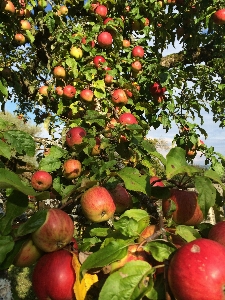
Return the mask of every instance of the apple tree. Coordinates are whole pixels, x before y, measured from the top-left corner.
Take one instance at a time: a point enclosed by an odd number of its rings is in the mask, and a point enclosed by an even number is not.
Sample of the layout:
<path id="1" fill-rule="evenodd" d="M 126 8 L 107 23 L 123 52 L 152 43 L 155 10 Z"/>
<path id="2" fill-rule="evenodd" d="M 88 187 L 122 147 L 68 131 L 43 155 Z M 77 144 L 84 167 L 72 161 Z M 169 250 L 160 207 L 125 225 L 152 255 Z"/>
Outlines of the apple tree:
<path id="1" fill-rule="evenodd" d="M 13 264 L 21 267 L 36 264 L 34 273 L 33 286 L 38 299 L 94 299 L 107 300 L 112 298 L 135 299 L 172 299 L 171 276 L 176 281 L 176 273 L 167 272 L 172 257 L 182 247 L 199 238 L 207 239 L 209 230 L 213 226 L 208 219 L 209 211 L 214 212 L 216 222 L 223 220 L 223 193 L 225 187 L 221 180 L 224 174 L 225 156 L 214 151 L 213 146 L 203 142 L 202 138 L 207 139 L 207 133 L 204 128 L 203 112 L 212 112 L 214 121 L 224 128 L 224 91 L 225 79 L 223 54 L 225 14 L 225 1 L 163 0 L 124 1 L 116 0 L 83 1 L 79 0 L 52 1 L 0 0 L 0 41 L 1 45 L 0 68 L 0 98 L 2 112 L 8 100 L 17 103 L 16 113 L 28 119 L 31 112 L 37 125 L 44 123 L 52 139 L 34 138 L 22 130 L 16 129 L 0 117 L 0 187 L 2 191 L 0 227 L 0 260 L 1 270 L 6 270 Z M 174 146 L 164 158 L 148 137 L 149 130 L 163 126 L 166 133 L 173 125 L 177 126 L 177 133 L 174 137 Z M 30 178 L 25 178 L 9 163 L 25 156 L 36 157 L 38 167 L 33 167 Z M 43 278 L 37 275 L 42 272 L 46 274 L 46 281 L 54 274 L 54 286 L 66 286 L 66 289 L 54 289 L 47 283 L 43 289 Z M 201 169 L 194 166 L 193 161 L 197 153 L 205 157 L 206 168 Z M 180 46 L 181 52 L 167 54 L 170 45 Z M 64 273 L 70 274 L 67 282 L 58 282 Z M 207 286 L 200 292 L 207 296 Z"/>

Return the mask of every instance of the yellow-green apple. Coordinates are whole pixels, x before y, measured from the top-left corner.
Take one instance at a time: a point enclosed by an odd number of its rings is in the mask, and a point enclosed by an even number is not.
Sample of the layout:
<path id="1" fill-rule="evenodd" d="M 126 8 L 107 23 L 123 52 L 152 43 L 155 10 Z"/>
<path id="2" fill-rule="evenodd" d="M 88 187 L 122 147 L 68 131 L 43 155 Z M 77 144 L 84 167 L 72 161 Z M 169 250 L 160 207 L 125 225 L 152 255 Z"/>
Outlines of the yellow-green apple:
<path id="1" fill-rule="evenodd" d="M 131 65 L 132 70 L 136 72 L 138 72 L 142 69 L 142 65 L 140 61 L 136 60 L 138 61 L 134 61 Z"/>
<path id="2" fill-rule="evenodd" d="M 73 147 L 75 145 L 81 144 L 83 140 L 83 136 L 84 138 L 86 135 L 86 131 L 82 127 L 76 126 L 78 127 L 74 127 L 69 130 L 66 135 L 66 142 L 69 147 Z"/>
<path id="3" fill-rule="evenodd" d="M 162 209 L 165 217 L 170 216 L 172 216 L 172 218 L 177 224 L 194 226 L 200 224 L 203 220 L 204 219 L 203 214 L 198 203 L 198 195 L 196 192 L 192 191 L 183 190 L 175 189 L 171 189 L 170 199 L 164 199 L 162 202 Z M 175 206 L 175 210 L 171 213 L 170 212 L 172 202 Z"/>
<path id="4" fill-rule="evenodd" d="M 69 159 L 65 161 L 63 165 L 63 174 L 65 178 L 70 179 L 74 179 L 80 176 L 82 168 L 81 162 L 79 160 L 73 159 Z"/>
<path id="5" fill-rule="evenodd" d="M 128 192 L 121 184 L 117 184 L 117 186 L 113 189 L 110 192 L 116 206 L 116 213 L 122 213 L 126 210 L 132 208 L 133 204 L 132 198 L 130 194 Z"/>
<path id="6" fill-rule="evenodd" d="M 104 5 L 99 5 L 94 9 L 96 10 L 94 10 L 96 14 L 100 16 L 104 19 L 106 18 L 108 11 L 107 7 Z"/>
<path id="7" fill-rule="evenodd" d="M 212 16 L 212 19 L 214 23 L 218 25 L 222 25 L 225 24 L 225 8 L 221 9 L 220 9 L 215 12 Z"/>
<path id="8" fill-rule="evenodd" d="M 42 10 L 46 8 L 48 4 L 46 0 L 39 0 L 38 3 L 38 7 L 41 11 Z"/>
<path id="9" fill-rule="evenodd" d="M 111 47 L 113 42 L 113 38 L 111 34 L 112 33 L 106 32 L 108 31 L 104 31 L 102 32 L 98 35 L 97 39 L 99 46 L 103 48 L 107 48 Z"/>
<path id="10" fill-rule="evenodd" d="M 35 266 L 32 277 L 32 283 L 33 289 L 38 299 L 46 299 L 75 300 L 75 296 L 73 288 L 76 280 L 75 272 L 72 264 L 73 256 L 68 250 L 62 250 L 64 249 L 50 253 L 44 254 L 39 260 Z"/>
<path id="11" fill-rule="evenodd" d="M 64 97 L 69 99 L 73 99 L 76 93 L 76 88 L 74 86 L 70 85 L 66 85 L 63 89 L 63 95 Z"/>
<path id="12" fill-rule="evenodd" d="M 103 187 L 99 186 L 95 186 L 91 188 L 84 192 L 81 198 L 81 204 L 82 210 L 85 216 L 89 221 L 98 223 L 99 222 L 103 222 L 108 220 L 113 217 L 114 213 L 115 213 L 116 207 L 112 197 L 107 189 Z"/>
<path id="13" fill-rule="evenodd" d="M 80 94 L 81 99 L 87 102 L 91 102 L 93 100 L 94 94 L 92 90 L 88 89 L 85 89 L 81 91 Z"/>
<path id="14" fill-rule="evenodd" d="M 44 191 L 50 188 L 52 184 L 52 178 L 51 174 L 45 171 L 41 170 L 39 170 L 34 173 L 31 178 L 31 184 L 34 189 L 38 191 Z"/>
<path id="15" fill-rule="evenodd" d="M 73 46 L 74 47 L 71 47 L 70 51 L 70 55 L 76 59 L 77 60 L 81 59 L 83 56 L 83 50 L 81 48 Z"/>
<path id="16" fill-rule="evenodd" d="M 217 242 L 225 246 L 225 221 L 221 221 L 212 226 L 213 227 L 209 230 L 208 237 L 208 238 Z"/>
<path id="17" fill-rule="evenodd" d="M 45 252 L 52 252 L 60 249 L 66 246 L 71 240 L 73 236 L 74 232 L 74 224 L 72 220 L 68 214 L 60 209 L 56 208 L 52 208 L 47 211 L 47 215 L 45 221 L 42 226 L 31 234 L 33 242 L 37 247 Z"/>
<path id="18" fill-rule="evenodd" d="M 119 88 L 119 89 L 114 90 L 112 93 L 112 102 L 117 105 L 126 105 L 128 101 L 127 95 L 126 94 L 124 90 Z"/>
<path id="19" fill-rule="evenodd" d="M 168 272 L 168 280 L 169 286 L 174 298 L 181 300 L 191 299 L 196 300 L 202 299 L 206 300 L 217 299 L 224 299 L 225 273 L 225 265 L 221 262 L 225 261 L 225 247 L 214 241 L 207 239 L 202 238 L 191 241 L 179 248 L 175 253 L 169 263 Z"/>
<path id="20" fill-rule="evenodd" d="M 26 39 L 24 35 L 20 33 L 16 33 L 14 37 L 14 41 L 15 40 L 17 44 L 21 45 L 25 44 L 26 40 Z"/>
<path id="21" fill-rule="evenodd" d="M 27 20 L 21 20 L 20 23 L 20 28 L 23 30 L 30 30 L 31 29 L 31 25 L 29 21 Z"/>
<path id="22" fill-rule="evenodd" d="M 63 94 L 63 88 L 61 86 L 57 86 L 55 89 L 56 94 L 60 96 L 64 95 Z"/>
<path id="23" fill-rule="evenodd" d="M 119 123 L 124 124 L 122 125 L 133 124 L 138 124 L 136 117 L 132 114 L 127 112 L 128 113 L 124 113 L 120 115 L 119 119 Z"/>
<path id="24" fill-rule="evenodd" d="M 124 41 L 123 39 L 123 47 L 125 48 L 129 48 L 131 44 L 130 41 L 125 39 Z"/>
<path id="25" fill-rule="evenodd" d="M 16 10 L 15 11 L 15 7 L 14 5 L 11 1 L 7 0 L 3 0 L 1 3 L 1 11 L 8 12 L 14 14 Z"/>
<path id="26" fill-rule="evenodd" d="M 55 78 L 61 79 L 65 79 L 66 75 L 66 71 L 65 71 L 64 67 L 60 66 L 56 66 L 53 70 L 53 74 Z"/>
<path id="27" fill-rule="evenodd" d="M 102 66 L 102 64 L 106 62 L 105 58 L 102 56 L 98 55 L 94 57 L 93 61 L 94 65 L 98 68 Z"/>
<path id="28" fill-rule="evenodd" d="M 18 253 L 15 257 L 13 263 L 16 267 L 22 267 L 20 268 L 28 267 L 32 265 L 37 262 L 39 258 L 43 255 L 44 252 L 37 247 L 33 242 L 33 241 L 30 237 L 26 239 L 25 239 L 23 244 Z"/>
<path id="29" fill-rule="evenodd" d="M 67 15 L 68 14 L 68 10 L 67 6 L 63 5 L 61 7 L 60 5 L 59 11 L 61 15 Z"/>
<path id="30" fill-rule="evenodd" d="M 39 94 L 46 97 L 48 96 L 48 86 L 41 86 L 39 89 Z"/>
<path id="31" fill-rule="evenodd" d="M 132 56 L 135 57 L 143 58 L 145 53 L 143 47 L 141 46 L 135 46 L 132 50 Z"/>

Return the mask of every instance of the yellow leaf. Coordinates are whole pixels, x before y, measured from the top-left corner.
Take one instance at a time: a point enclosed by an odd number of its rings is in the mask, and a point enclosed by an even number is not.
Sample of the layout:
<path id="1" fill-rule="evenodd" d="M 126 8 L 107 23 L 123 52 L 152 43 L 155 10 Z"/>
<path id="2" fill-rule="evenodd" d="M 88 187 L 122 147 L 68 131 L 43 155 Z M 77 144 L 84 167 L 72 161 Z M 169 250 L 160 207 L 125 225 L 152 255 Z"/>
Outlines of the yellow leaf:
<path id="1" fill-rule="evenodd" d="M 98 282 L 98 276 L 95 274 L 93 275 L 86 273 L 80 282 L 79 278 L 80 270 L 81 265 L 76 254 L 73 253 L 73 259 L 72 264 L 75 271 L 76 276 L 76 280 L 74 286 L 74 291 L 76 298 L 76 300 L 86 300 L 86 295 L 88 291 L 92 286 L 94 284 L 97 282 Z"/>

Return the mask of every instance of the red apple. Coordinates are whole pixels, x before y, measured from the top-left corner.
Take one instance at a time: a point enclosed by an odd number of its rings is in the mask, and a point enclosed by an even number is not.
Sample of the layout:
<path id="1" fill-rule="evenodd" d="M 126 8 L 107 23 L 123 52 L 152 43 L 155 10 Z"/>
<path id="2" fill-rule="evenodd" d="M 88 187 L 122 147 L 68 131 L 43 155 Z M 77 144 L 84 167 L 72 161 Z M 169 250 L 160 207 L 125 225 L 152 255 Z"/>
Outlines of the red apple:
<path id="1" fill-rule="evenodd" d="M 39 94 L 41 94 L 43 96 L 47 97 L 48 95 L 48 86 L 41 86 L 39 89 Z"/>
<path id="2" fill-rule="evenodd" d="M 56 94 L 60 96 L 64 95 L 63 94 L 63 88 L 61 86 L 57 86 L 55 89 Z"/>
<path id="3" fill-rule="evenodd" d="M 93 100 L 94 95 L 93 91 L 92 91 L 89 89 L 85 89 L 81 91 L 80 94 L 81 99 L 85 101 L 90 102 Z"/>
<path id="4" fill-rule="evenodd" d="M 43 255 L 43 251 L 38 248 L 33 242 L 31 238 L 26 238 L 28 239 L 25 239 L 23 244 L 21 248 L 18 253 L 14 259 L 13 264 L 14 265 L 17 267 L 22 267 L 20 268 L 28 267 L 32 265 Z"/>
<path id="5" fill-rule="evenodd" d="M 25 20 L 21 20 L 20 23 L 22 31 L 23 30 L 30 30 L 31 28 L 31 23 L 30 25 L 29 21 Z"/>
<path id="6" fill-rule="evenodd" d="M 3 0 L 1 3 L 1 11 L 8 12 L 14 14 L 15 12 L 15 7 L 13 3 L 11 1 L 7 0 Z"/>
<path id="7" fill-rule="evenodd" d="M 120 115 L 119 119 L 119 123 L 120 123 L 124 125 L 131 124 L 136 124 L 138 123 L 136 118 L 133 114 L 129 113 L 124 113 Z"/>
<path id="8" fill-rule="evenodd" d="M 14 40 L 20 45 L 21 45 L 25 44 L 26 40 L 25 36 L 24 35 L 20 33 L 16 33 L 14 37 Z"/>
<path id="9" fill-rule="evenodd" d="M 189 299 L 196 300 L 202 299 L 206 300 L 219 299 L 224 299 L 225 275 L 225 265 L 221 262 L 225 261 L 225 247 L 214 241 L 201 238 L 202 239 L 197 239 L 184 245 L 177 250 L 169 263 L 168 274 L 168 278 L 169 286 L 175 298 L 179 300 L 185 300 Z"/>
<path id="10" fill-rule="evenodd" d="M 71 47 L 70 51 L 70 55 L 73 57 L 77 60 L 81 59 L 83 55 L 83 50 L 80 48 L 74 46 L 72 47 Z"/>
<path id="11" fill-rule="evenodd" d="M 99 222 L 103 222 L 108 220 L 113 217 L 114 213 L 115 213 L 116 207 L 115 205 L 112 197 L 106 188 L 99 186 L 95 186 L 85 191 L 81 198 L 81 206 L 84 214 L 89 221 L 98 223 Z"/>
<path id="12" fill-rule="evenodd" d="M 143 58 L 144 56 L 144 52 L 145 54 L 143 47 L 141 46 L 135 46 L 132 51 L 132 56 L 135 57 Z"/>
<path id="13" fill-rule="evenodd" d="M 150 91 L 153 96 L 156 95 L 162 95 L 166 90 L 166 88 L 164 88 L 158 83 L 157 82 L 153 83 L 150 87 Z"/>
<path id="14" fill-rule="evenodd" d="M 125 105 L 127 104 L 128 100 L 127 96 L 124 90 L 122 89 L 117 89 L 113 91 L 112 96 L 112 101 L 114 104 Z"/>
<path id="15" fill-rule="evenodd" d="M 125 92 L 128 97 L 131 98 L 133 97 L 133 94 L 130 90 L 126 89 Z"/>
<path id="16" fill-rule="evenodd" d="M 76 93 L 76 88 L 74 86 L 70 85 L 66 85 L 63 90 L 63 96 L 64 96 L 69 99 L 73 99 Z"/>
<path id="17" fill-rule="evenodd" d="M 32 279 L 32 283 L 34 291 L 38 299 L 75 300 L 75 297 L 73 287 L 76 281 L 76 277 L 74 269 L 72 263 L 73 255 L 69 251 L 61 250 L 43 255 L 39 260 L 34 269 Z"/>
<path id="18" fill-rule="evenodd" d="M 113 18 L 106 18 L 103 22 L 104 26 L 105 25 L 110 21 L 113 21 Z"/>
<path id="19" fill-rule="evenodd" d="M 106 62 L 105 58 L 102 56 L 95 56 L 93 60 L 94 65 L 98 68 L 101 67 L 102 64 Z"/>
<path id="20" fill-rule="evenodd" d="M 136 60 L 138 61 L 133 62 L 131 65 L 133 71 L 138 72 L 142 69 L 142 65 L 140 61 Z"/>
<path id="21" fill-rule="evenodd" d="M 104 5 L 98 5 L 95 10 L 95 13 L 102 17 L 103 19 L 106 18 L 108 11 L 106 6 Z"/>
<path id="22" fill-rule="evenodd" d="M 152 176 L 150 179 L 150 184 L 153 184 L 154 188 L 155 186 L 164 187 L 165 186 L 163 182 L 161 181 L 159 177 L 155 176 Z"/>
<path id="23" fill-rule="evenodd" d="M 113 77 L 113 76 L 107 73 L 104 78 L 104 82 L 107 84 L 111 84 L 112 83 L 114 78 Z"/>
<path id="24" fill-rule="evenodd" d="M 123 40 L 123 47 L 125 48 L 129 48 L 131 44 L 129 40 Z"/>
<path id="25" fill-rule="evenodd" d="M 55 78 L 60 79 L 65 79 L 66 75 L 66 71 L 65 71 L 64 67 L 60 66 L 56 66 L 53 71 L 53 74 Z"/>
<path id="26" fill-rule="evenodd" d="M 220 25 L 225 24 L 225 8 L 221 9 L 220 9 L 215 12 L 212 16 L 212 19 L 214 23 Z"/>
<path id="27" fill-rule="evenodd" d="M 78 126 L 79 127 L 74 127 L 69 130 L 66 135 L 66 142 L 69 147 L 73 147 L 75 145 L 81 144 L 83 140 L 83 136 L 84 137 L 86 136 L 86 132 L 83 128 Z"/>
<path id="28" fill-rule="evenodd" d="M 97 40 L 100 47 L 104 48 L 108 48 L 112 46 L 113 40 L 112 36 L 109 32 L 105 31 L 103 32 L 102 32 L 98 35 Z"/>
<path id="29" fill-rule="evenodd" d="M 72 220 L 68 214 L 60 209 L 56 208 L 53 208 L 48 210 L 45 222 L 41 227 L 32 233 L 32 239 L 34 243 L 37 247 L 45 252 L 52 252 L 60 249 L 64 247 L 70 242 L 73 236 L 74 232 L 74 224 Z"/>
<path id="30" fill-rule="evenodd" d="M 225 221 L 221 221 L 213 225 L 208 234 L 208 238 L 217 242 L 225 246 Z"/>
<path id="31" fill-rule="evenodd" d="M 75 159 L 69 159 L 65 161 L 63 165 L 63 174 L 65 178 L 70 179 L 74 179 L 80 176 L 82 168 L 80 161 Z"/>
<path id="32" fill-rule="evenodd" d="M 198 203 L 198 196 L 196 192 L 183 190 L 173 189 L 171 189 L 171 194 L 169 199 L 165 200 L 162 201 L 162 207 L 164 215 L 164 216 L 168 216 L 171 205 L 171 200 L 175 204 L 176 208 L 172 213 L 172 218 L 177 224 L 194 226 L 201 223 L 204 219 L 203 214 Z"/>
<path id="33" fill-rule="evenodd" d="M 86 44 L 87 43 L 86 38 L 87 37 L 83 37 L 81 40 L 82 45 L 83 44 Z M 88 43 L 93 49 L 95 45 L 95 43 L 93 40 Z"/>
<path id="34" fill-rule="evenodd" d="M 116 206 L 116 213 L 122 213 L 126 210 L 132 208 L 133 203 L 131 195 L 128 192 L 121 184 L 117 184 L 117 185 L 114 189 L 110 191 L 110 193 L 113 199 Z"/>
<path id="35" fill-rule="evenodd" d="M 34 189 L 38 191 L 44 191 L 50 188 L 52 184 L 52 177 L 49 173 L 45 171 L 39 170 L 34 173 L 31 178 L 31 184 Z"/>

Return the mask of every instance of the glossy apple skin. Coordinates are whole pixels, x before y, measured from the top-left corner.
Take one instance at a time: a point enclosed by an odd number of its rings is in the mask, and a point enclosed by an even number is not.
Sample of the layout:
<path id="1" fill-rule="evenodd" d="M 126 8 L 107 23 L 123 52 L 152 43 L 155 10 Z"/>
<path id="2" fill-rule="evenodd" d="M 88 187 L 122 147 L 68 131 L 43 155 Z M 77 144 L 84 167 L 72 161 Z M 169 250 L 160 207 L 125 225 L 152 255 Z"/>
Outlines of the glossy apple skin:
<path id="1" fill-rule="evenodd" d="M 64 162 L 63 167 L 63 175 L 68 179 L 74 179 L 80 176 L 82 167 L 80 161 L 79 161 L 75 159 L 68 159 L 68 160 Z"/>
<path id="2" fill-rule="evenodd" d="M 171 203 L 170 201 L 173 201 L 176 206 L 176 210 L 172 213 L 172 219 L 178 224 L 183 225 L 194 226 L 200 224 L 203 220 L 204 219 L 203 214 L 197 202 L 197 198 L 198 196 L 195 192 L 191 191 L 172 189 L 171 194 L 169 199 L 163 200 L 162 205 L 164 216 L 167 216 Z"/>
<path id="3" fill-rule="evenodd" d="M 70 55 L 78 60 L 82 58 L 83 54 L 83 52 L 81 48 L 73 47 L 71 47 L 70 51 Z"/>
<path id="4" fill-rule="evenodd" d="M 144 56 L 144 51 L 143 47 L 139 46 L 135 46 L 132 51 L 132 56 L 135 57 L 143 58 Z"/>
<path id="5" fill-rule="evenodd" d="M 52 252 L 58 250 L 62 248 L 70 242 L 73 236 L 74 230 L 74 225 L 72 220 L 67 213 L 57 208 L 53 208 L 48 210 L 45 222 L 39 229 L 32 233 L 32 239 L 35 245 L 39 248 L 45 252 Z"/>
<path id="6" fill-rule="evenodd" d="M 103 32 L 102 32 L 98 35 L 97 39 L 99 46 L 103 48 L 107 48 L 111 47 L 112 43 L 113 43 L 113 39 L 111 34 L 109 32 L 105 31 Z"/>
<path id="7" fill-rule="evenodd" d="M 48 86 L 41 86 L 39 89 L 39 93 L 43 96 L 47 97 L 48 95 Z"/>
<path id="8" fill-rule="evenodd" d="M 15 34 L 14 38 L 16 42 L 20 45 L 21 45 L 25 44 L 26 40 L 25 36 L 23 34 L 19 33 L 18 33 L 16 34 Z"/>
<path id="9" fill-rule="evenodd" d="M 81 205 L 83 212 L 87 219 L 91 221 L 96 223 L 106 221 L 113 217 L 114 213 L 115 213 L 116 207 L 112 197 L 107 189 L 103 187 L 99 186 L 95 186 L 85 191 L 81 198 Z"/>
<path id="10" fill-rule="evenodd" d="M 141 65 L 140 61 L 136 60 L 138 61 L 133 62 L 131 66 L 133 71 L 137 72 L 141 70 L 142 68 L 142 63 Z"/>
<path id="11" fill-rule="evenodd" d="M 119 123 L 124 124 L 122 125 L 132 124 L 136 124 L 138 123 L 136 118 L 133 114 L 129 113 L 122 113 L 124 114 L 120 115 L 119 119 Z"/>
<path id="12" fill-rule="evenodd" d="M 50 299 L 53 300 L 75 300 L 75 296 L 73 290 L 73 286 L 76 280 L 75 272 L 72 266 L 72 254 L 65 250 L 59 250 L 54 252 L 43 255 L 39 260 L 34 269 L 32 279 L 32 283 L 34 291 L 39 300 L 45 300 Z"/>
<path id="13" fill-rule="evenodd" d="M 69 130 L 66 135 L 66 142 L 69 147 L 73 147 L 75 145 L 81 144 L 83 140 L 83 136 L 84 137 L 86 136 L 86 132 L 83 128 L 78 126 L 79 127 L 74 127 Z"/>
<path id="14" fill-rule="evenodd" d="M 15 11 L 15 7 L 14 4 L 10 1 L 5 0 L 1 3 L 0 7 L 3 11 L 8 12 L 14 14 L 16 10 Z"/>
<path id="15" fill-rule="evenodd" d="M 65 79 L 66 75 L 66 71 L 65 71 L 64 67 L 60 66 L 56 66 L 53 71 L 53 75 L 57 78 L 60 78 Z"/>
<path id="16" fill-rule="evenodd" d="M 224 8 L 222 9 L 221 9 L 217 11 L 213 14 L 212 18 L 215 24 L 220 25 L 225 24 L 225 8 Z"/>
<path id="17" fill-rule="evenodd" d="M 31 28 L 31 23 L 30 25 L 29 21 L 25 20 L 22 20 L 20 21 L 21 29 L 26 30 L 30 30 Z"/>
<path id="18" fill-rule="evenodd" d="M 208 234 L 208 238 L 217 242 L 224 246 L 225 246 L 225 221 L 221 221 L 213 225 Z"/>
<path id="19" fill-rule="evenodd" d="M 112 102 L 115 104 L 122 105 L 126 105 L 128 101 L 127 95 L 126 94 L 124 90 L 122 89 L 116 89 L 112 94 Z"/>
<path id="20" fill-rule="evenodd" d="M 101 67 L 102 64 L 106 62 L 105 58 L 102 56 L 98 55 L 94 57 L 93 62 L 94 64 L 97 68 Z"/>
<path id="21" fill-rule="evenodd" d="M 111 194 L 113 199 L 116 206 L 116 213 L 122 213 L 126 210 L 132 208 L 133 204 L 132 198 L 131 196 L 125 188 L 119 184 L 117 184 L 117 185 L 114 189 L 110 191 L 110 195 Z"/>
<path id="22" fill-rule="evenodd" d="M 73 99 L 76 93 L 76 89 L 75 87 L 71 85 L 68 85 L 64 87 L 63 92 L 64 97 L 68 98 L 69 99 Z"/>
<path id="23" fill-rule="evenodd" d="M 52 176 L 48 172 L 40 170 L 34 173 L 31 178 L 31 184 L 34 189 L 38 191 L 44 191 L 50 188 L 52 184 Z"/>
<path id="24" fill-rule="evenodd" d="M 92 91 L 89 89 L 85 89 L 81 91 L 80 94 L 81 99 L 88 102 L 91 102 L 93 99 L 94 94 L 93 91 Z"/>
<path id="25" fill-rule="evenodd" d="M 189 299 L 194 300 L 201 300 L 199 299 L 210 300 L 214 299 L 223 300 L 225 299 L 224 289 L 225 287 L 225 264 L 223 263 L 225 260 L 225 247 L 214 241 L 201 238 L 188 243 L 181 247 L 176 251 L 169 264 L 168 271 L 168 282 L 173 295 L 178 300 L 185 300 Z"/>
<path id="26" fill-rule="evenodd" d="M 104 5 L 98 5 L 95 10 L 95 13 L 102 17 L 103 19 L 106 18 L 108 10 L 106 6 Z"/>

